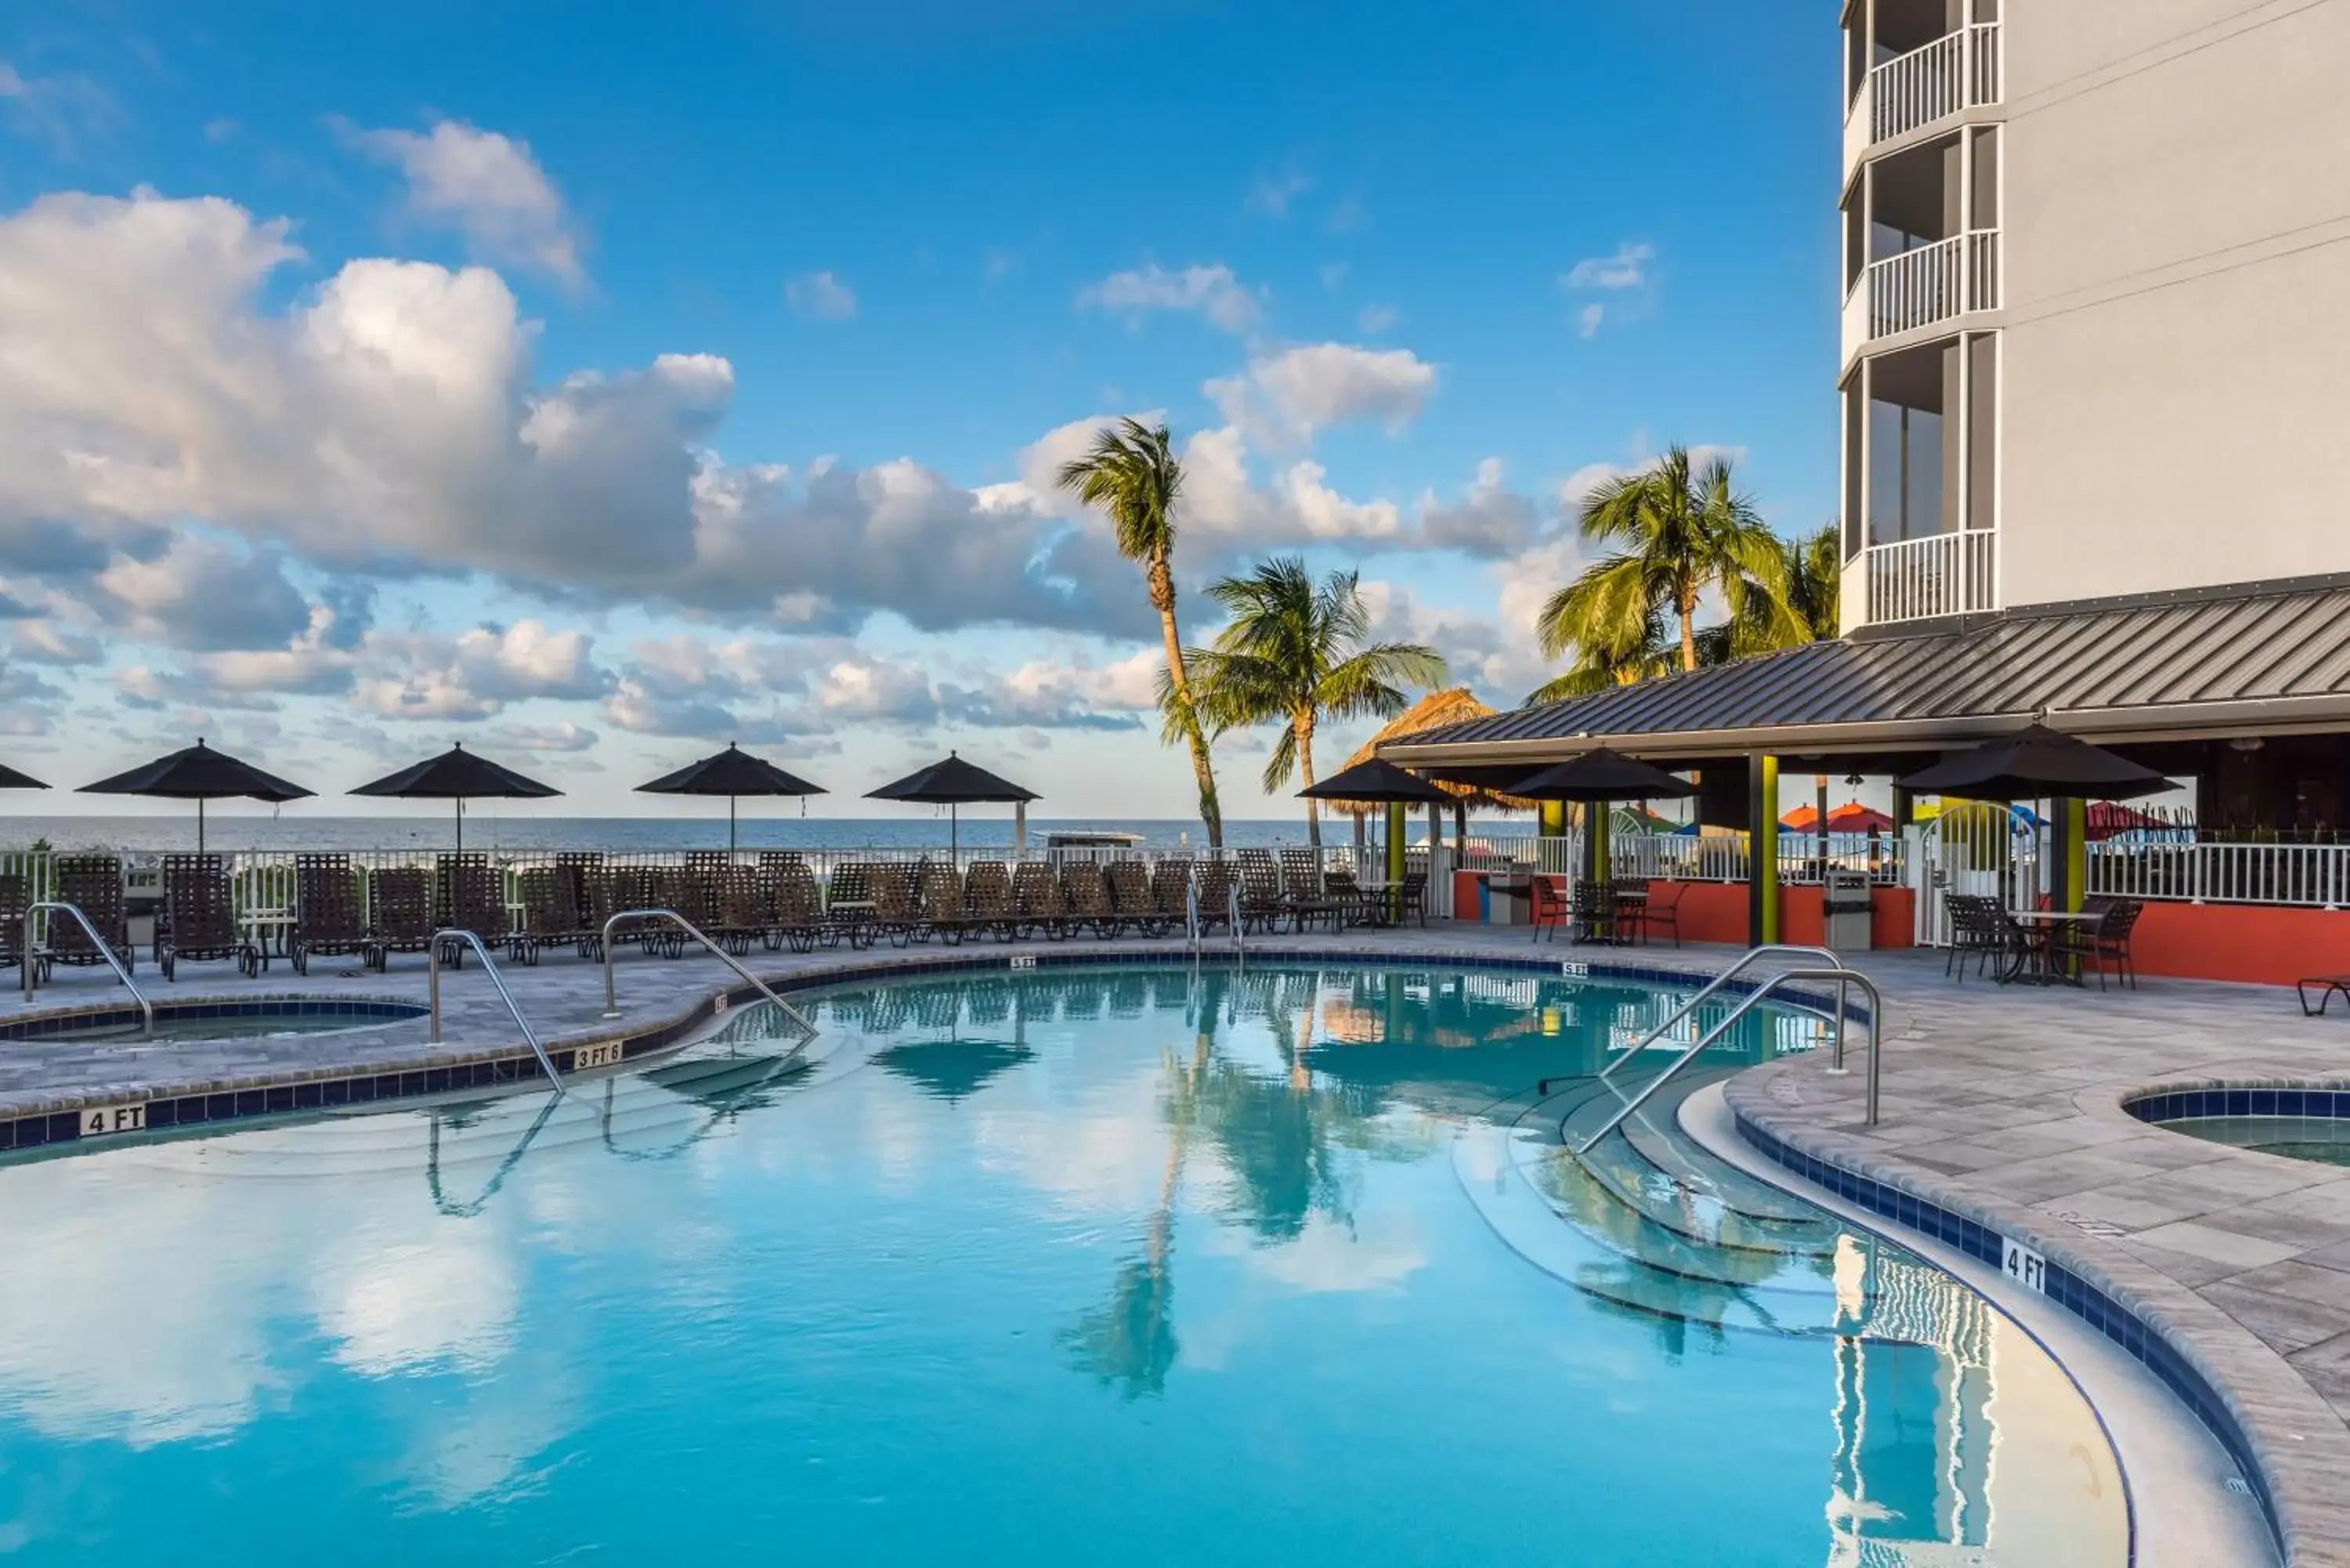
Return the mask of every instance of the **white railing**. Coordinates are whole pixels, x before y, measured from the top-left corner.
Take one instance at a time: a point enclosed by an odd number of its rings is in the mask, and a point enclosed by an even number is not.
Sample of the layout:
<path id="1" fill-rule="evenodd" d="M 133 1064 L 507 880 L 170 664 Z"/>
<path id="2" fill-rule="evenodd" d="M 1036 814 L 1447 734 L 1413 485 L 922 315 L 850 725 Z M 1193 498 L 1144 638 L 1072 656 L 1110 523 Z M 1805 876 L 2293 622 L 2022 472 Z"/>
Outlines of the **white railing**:
<path id="1" fill-rule="evenodd" d="M 1997 607 L 1997 531 L 1971 530 L 1939 534 L 1866 547 L 1862 558 L 1867 622 L 1879 624 L 1982 612 Z"/>
<path id="2" fill-rule="evenodd" d="M 2000 231 L 1981 229 L 1931 243 L 1869 263 L 1862 281 L 1866 293 L 1870 337 L 1881 337 L 1929 327 L 1970 312 L 1998 309 L 2001 298 Z"/>
<path id="3" fill-rule="evenodd" d="M 1996 23 L 1972 24 L 1872 68 L 1865 100 L 1856 104 L 1855 111 L 1867 113 L 1872 141 L 1883 141 L 1967 109 L 1999 103 L 2002 92 L 2001 27 Z"/>
<path id="4" fill-rule="evenodd" d="M 2334 909 L 2350 901 L 2350 844 L 2303 844 L 2138 842 L 2126 836 L 2087 846 L 2086 891 L 2093 895 L 2157 900 L 2274 905 Z"/>
<path id="5" fill-rule="evenodd" d="M 1866 873 L 1874 885 L 1897 886 L 1906 882 L 1907 857 L 1904 838 L 1899 834 L 1881 833 L 1876 835 L 1832 832 L 1826 836 L 1825 869 Z M 1779 882 L 1783 886 L 1818 884 L 1822 879 L 1821 841 L 1817 833 L 1782 826 L 1778 837 Z"/>
<path id="6" fill-rule="evenodd" d="M 1750 859 L 1745 836 L 1661 834 L 1617 835 L 1611 843 L 1611 870 L 1617 878 L 1741 882 L 1747 880 Z"/>

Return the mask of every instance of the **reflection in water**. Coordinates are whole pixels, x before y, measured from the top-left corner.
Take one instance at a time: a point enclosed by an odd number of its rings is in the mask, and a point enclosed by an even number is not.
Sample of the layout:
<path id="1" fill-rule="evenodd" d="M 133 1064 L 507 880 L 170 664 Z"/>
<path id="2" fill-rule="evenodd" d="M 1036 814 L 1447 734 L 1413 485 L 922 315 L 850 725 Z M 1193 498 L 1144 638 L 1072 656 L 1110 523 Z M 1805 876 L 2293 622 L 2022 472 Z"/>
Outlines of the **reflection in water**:
<path id="1" fill-rule="evenodd" d="M 1492 1499 L 1547 1492 L 1612 1500 L 1575 1518 L 1575 1562 L 1836 1564 L 2118 1563 L 2112 1459 L 2061 1371 L 1943 1274 L 1860 1237 L 1807 1255 L 1690 1240 L 1772 1231 L 1682 1194 L 1651 1217 L 1539 1158 L 1515 1168 L 1607 1257 L 1544 1273 L 1494 1241 L 1446 1153 L 1464 1127 L 1505 1142 L 1535 1079 L 1592 1073 L 1669 1011 L 1670 1000 L 1561 976 L 1172 967 L 845 988 L 817 1000 L 836 1047 L 820 1062 L 785 1061 L 755 1007 L 688 1057 L 574 1093 L 124 1146 L 0 1169 L 0 1254 L 55 1289 L 0 1292 L 0 1539 L 28 1563 L 129 1560 L 146 1545 L 141 1518 L 182 1520 L 193 1561 L 291 1563 L 330 1530 L 348 1561 L 749 1561 L 742 1520 L 778 1520 L 818 1560 L 1283 1563 L 1555 1559 L 1560 1543 Z M 1809 1023 L 1757 1013 L 1723 1047 L 1725 1065 L 1809 1042 Z M 1671 1311 L 1625 1304 L 1638 1257 L 1667 1265 Z M 236 1527 L 261 1496 L 282 1514 L 283 1550 Z"/>

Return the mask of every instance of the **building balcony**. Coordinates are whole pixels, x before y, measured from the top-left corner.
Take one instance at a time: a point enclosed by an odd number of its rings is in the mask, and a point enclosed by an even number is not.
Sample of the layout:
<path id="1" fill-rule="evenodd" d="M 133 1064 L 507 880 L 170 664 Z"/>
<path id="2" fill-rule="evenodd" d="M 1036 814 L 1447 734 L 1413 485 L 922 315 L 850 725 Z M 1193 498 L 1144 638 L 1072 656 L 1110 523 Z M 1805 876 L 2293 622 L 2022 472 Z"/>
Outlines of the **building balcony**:
<path id="1" fill-rule="evenodd" d="M 1997 609 L 1997 530 L 1981 529 L 1939 534 L 1866 546 L 1860 559 L 1866 624 L 1875 625 L 1939 618 Z"/>
<path id="2" fill-rule="evenodd" d="M 1847 173 L 1869 148 L 1949 119 L 1965 111 L 1999 104 L 2002 89 L 2002 28 L 1997 21 L 1968 25 L 1870 68 L 1848 107 L 1845 140 Z"/>
<path id="3" fill-rule="evenodd" d="M 1868 264 L 1846 298 L 1843 317 L 1843 348 L 1846 360 L 1868 343 L 1952 321 L 1969 314 L 1996 310 L 2002 306 L 2001 237 L 1997 229 L 1982 229 L 1927 244 Z"/>

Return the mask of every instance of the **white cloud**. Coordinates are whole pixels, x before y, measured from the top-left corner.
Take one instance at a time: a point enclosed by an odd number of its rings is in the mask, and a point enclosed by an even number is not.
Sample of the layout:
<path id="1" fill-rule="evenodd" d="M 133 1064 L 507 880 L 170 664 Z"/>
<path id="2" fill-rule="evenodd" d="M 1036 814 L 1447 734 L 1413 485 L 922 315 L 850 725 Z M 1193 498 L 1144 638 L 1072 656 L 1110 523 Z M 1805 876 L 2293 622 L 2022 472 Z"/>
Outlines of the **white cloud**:
<path id="1" fill-rule="evenodd" d="M 1372 305 L 1364 306 L 1357 314 L 1357 327 L 1365 335 L 1377 336 L 1388 331 L 1399 321 L 1399 312 L 1392 306 Z"/>
<path id="2" fill-rule="evenodd" d="M 822 270 L 788 280 L 785 286 L 786 300 L 795 314 L 816 320 L 839 321 L 854 318 L 858 308 L 858 296 L 829 270 Z"/>
<path id="3" fill-rule="evenodd" d="M 310 607 L 285 575 L 282 562 L 273 555 L 257 553 L 242 544 L 190 533 L 175 536 L 165 553 L 150 560 L 120 557 L 98 576 L 99 603 L 118 609 L 133 636 L 175 648 L 199 649 L 258 649 L 284 643 L 309 625 Z"/>
<path id="4" fill-rule="evenodd" d="M 1432 491 L 1423 494 L 1418 511 L 1419 535 L 1427 547 L 1454 549 L 1475 556 L 1502 556 L 1523 548 L 1532 539 L 1537 522 L 1532 500 L 1506 486 L 1503 460 L 1490 456 L 1480 462 L 1473 483 L 1457 502 L 1441 502 Z"/>
<path id="5" fill-rule="evenodd" d="M 1593 300 L 1580 305 L 1575 315 L 1578 333 L 1586 338 L 1594 335 L 1605 321 L 1636 314 L 1645 303 L 1650 282 L 1648 268 L 1657 253 L 1649 244 L 1627 242 L 1609 255 L 1582 259 L 1560 277 L 1561 287 L 1574 294 L 1595 290 L 1630 297 L 1634 305 L 1628 311 L 1625 303 Z"/>
<path id="6" fill-rule="evenodd" d="M 1373 420 L 1393 433 L 1416 418 L 1435 389 L 1438 370 L 1408 349 L 1373 349 L 1333 342 L 1295 347 L 1253 358 L 1241 377 L 1210 380 L 1203 388 L 1229 421 L 1267 440 L 1305 443 L 1321 428 Z"/>
<path id="7" fill-rule="evenodd" d="M 533 699 L 581 700 L 601 696 L 614 686 L 611 675 L 592 662 L 592 638 L 577 630 L 551 630 L 537 620 L 526 619 L 505 628 L 476 627 L 452 638 L 427 632 L 371 637 L 363 662 L 385 672 L 360 679 L 354 693 L 361 707 L 390 717 L 411 719 L 479 718 L 500 712 L 507 703 Z"/>
<path id="8" fill-rule="evenodd" d="M 1293 164 L 1277 172 L 1260 175 L 1253 183 L 1246 201 L 1249 211 L 1276 219 L 1284 218 L 1289 214 L 1293 202 L 1311 188 L 1312 180 Z"/>
<path id="9" fill-rule="evenodd" d="M 1617 290 L 1641 287 L 1647 281 L 1646 266 L 1656 255 L 1651 244 L 1627 243 L 1610 255 L 1579 260 L 1561 279 L 1569 289 L 1593 288 Z"/>
<path id="10" fill-rule="evenodd" d="M 175 201 L 141 192 L 129 201 L 60 193 L 0 220 L 0 281 L 10 323 L 9 352 L 0 358 L 0 567 L 102 571 L 118 547 L 149 559 L 187 518 L 293 549 L 315 564 L 383 575 L 482 570 L 534 591 L 775 618 L 805 627 L 855 619 L 887 605 L 924 628 L 995 620 L 1110 630 L 1143 622 L 1125 569 L 1088 531 L 1070 532 L 1023 505 L 995 506 L 908 459 L 858 471 L 825 462 L 730 468 L 702 446 L 733 397 L 733 367 L 714 355 L 665 355 L 641 369 L 578 373 L 546 389 L 531 384 L 532 328 L 494 272 L 385 260 L 353 261 L 281 311 L 260 304 L 275 272 L 299 256 L 283 223 L 262 223 L 219 199 Z"/>
<path id="11" fill-rule="evenodd" d="M 0 57 L 0 108 L 19 130 L 47 143 L 53 151 L 67 157 L 76 154 L 85 138 L 110 130 L 121 119 L 121 111 L 112 96 L 90 78 L 70 73 L 37 77 L 24 75 L 12 62 Z"/>
<path id="12" fill-rule="evenodd" d="M 527 268 L 576 290 L 587 282 L 580 260 L 582 241 L 561 196 L 526 143 L 458 121 L 442 119 L 422 133 L 391 129 L 347 130 L 349 141 L 371 156 L 400 167 L 408 183 L 406 209 L 418 221 L 457 229 L 482 259 Z"/>
<path id="13" fill-rule="evenodd" d="M 1216 326 L 1229 332 L 1244 333 L 1255 327 L 1261 313 L 1258 299 L 1241 285 L 1231 268 L 1222 265 L 1193 265 L 1173 273 L 1153 263 L 1140 269 L 1118 273 L 1081 289 L 1076 301 L 1080 308 L 1095 308 L 1123 317 L 1135 324 L 1151 311 L 1197 312 Z"/>
<path id="14" fill-rule="evenodd" d="M 17 621 L 13 630 L 13 649 L 16 658 L 35 662 L 68 666 L 94 664 L 99 661 L 104 654 L 99 640 L 88 632 L 62 625 L 49 618 L 33 618 Z"/>

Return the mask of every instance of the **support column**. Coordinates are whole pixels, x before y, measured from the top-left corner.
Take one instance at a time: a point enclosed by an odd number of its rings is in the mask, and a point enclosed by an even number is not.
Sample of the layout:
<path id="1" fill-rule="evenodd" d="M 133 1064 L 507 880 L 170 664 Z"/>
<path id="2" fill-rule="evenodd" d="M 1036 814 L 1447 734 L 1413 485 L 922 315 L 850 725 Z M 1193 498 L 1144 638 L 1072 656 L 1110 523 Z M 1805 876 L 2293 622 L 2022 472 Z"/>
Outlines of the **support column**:
<path id="1" fill-rule="evenodd" d="M 2085 801 L 2079 799 L 2061 799 L 2052 803 L 2054 824 L 2052 907 L 2058 910 L 2076 912 L 2084 909 L 2086 876 Z"/>
<path id="2" fill-rule="evenodd" d="M 1775 942 L 1780 937 L 1778 868 L 1778 794 L 1779 758 L 1766 753 L 1754 753 L 1749 760 L 1750 869 L 1749 890 L 1749 939 L 1751 945 Z"/>
<path id="3" fill-rule="evenodd" d="M 1406 866 L 1405 843 L 1408 832 L 1408 808 L 1402 802 L 1388 803 L 1386 809 L 1386 836 L 1385 857 L 1387 881 L 1390 888 L 1399 887 L 1403 880 Z"/>

